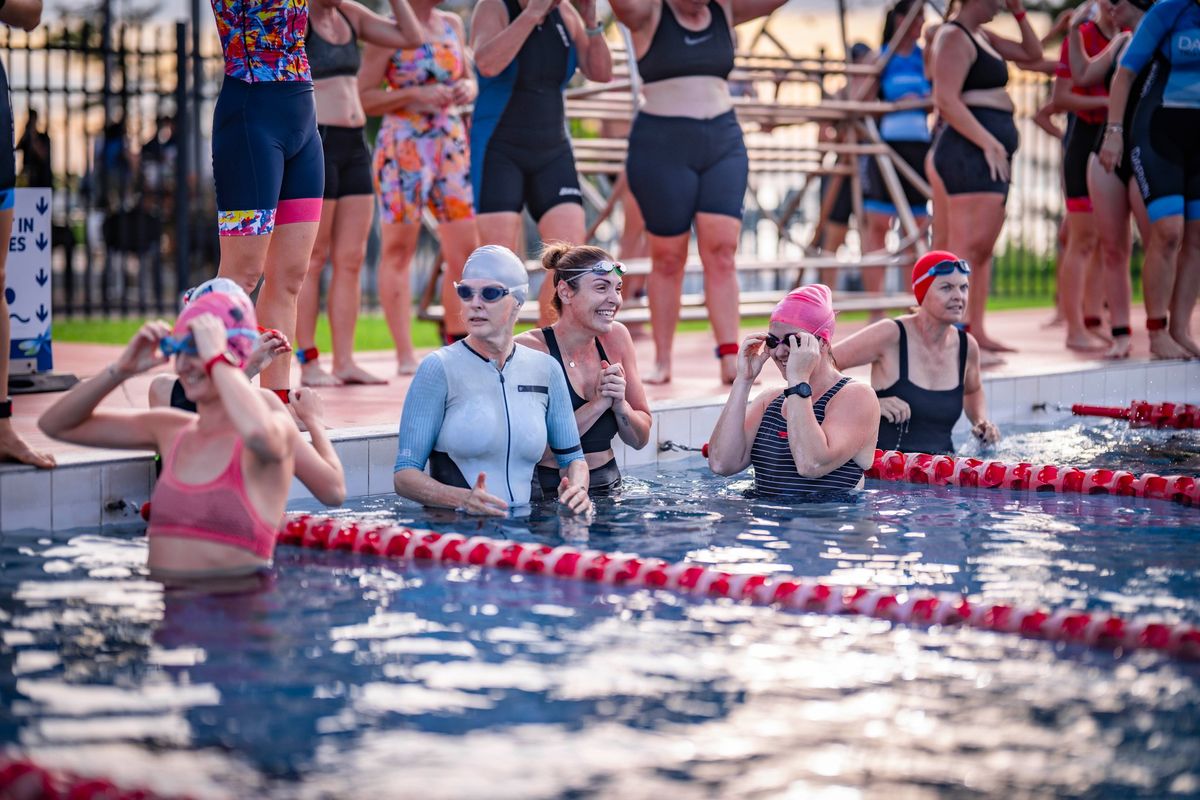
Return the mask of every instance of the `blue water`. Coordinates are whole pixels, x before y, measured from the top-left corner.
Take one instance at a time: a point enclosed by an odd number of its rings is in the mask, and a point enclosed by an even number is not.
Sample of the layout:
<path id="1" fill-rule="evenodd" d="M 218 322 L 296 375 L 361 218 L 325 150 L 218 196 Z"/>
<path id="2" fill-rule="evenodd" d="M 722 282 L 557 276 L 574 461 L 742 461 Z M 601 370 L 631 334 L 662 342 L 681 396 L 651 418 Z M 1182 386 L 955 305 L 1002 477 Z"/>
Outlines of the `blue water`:
<path id="1" fill-rule="evenodd" d="M 1200 796 L 1200 665 L 1174 662 L 1153 653 L 1112 653 L 969 630 L 921 630 L 873 620 L 819 616 L 469 568 L 449 569 L 281 547 L 271 580 L 262 588 L 224 595 L 165 591 L 144 576 L 144 539 L 132 529 L 0 536 L 0 743 L 77 772 L 199 797 L 514 797 L 1139 797 Z M 585 526 L 543 508 L 524 518 L 482 523 L 383 497 L 356 501 L 345 512 L 450 530 L 690 559 L 735 570 L 778 570 L 842 582 L 977 593 L 990 600 L 1107 609 L 1170 620 L 1200 621 L 1200 562 L 1195 511 L 1163 502 L 871 485 L 858 503 L 803 506 L 745 500 L 750 481 L 716 479 L 695 459 L 662 471 L 634 470 L 620 499 L 602 501 L 595 523 Z M 1195 459 L 1197 437 L 1103 425 L 1013 435 L 999 453 L 1145 469 Z"/>

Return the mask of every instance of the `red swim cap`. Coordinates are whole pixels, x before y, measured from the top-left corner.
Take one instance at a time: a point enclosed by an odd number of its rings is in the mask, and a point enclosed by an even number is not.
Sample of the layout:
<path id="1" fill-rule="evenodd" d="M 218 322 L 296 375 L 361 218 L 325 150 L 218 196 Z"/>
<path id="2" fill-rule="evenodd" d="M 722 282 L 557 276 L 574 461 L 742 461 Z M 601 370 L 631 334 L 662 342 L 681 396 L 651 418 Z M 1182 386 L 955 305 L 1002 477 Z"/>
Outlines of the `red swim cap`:
<path id="1" fill-rule="evenodd" d="M 941 262 L 950 261 L 959 261 L 959 257 L 948 251 L 930 251 L 917 260 L 913 268 L 911 276 L 911 287 L 917 301 L 918 305 L 922 304 L 935 276 L 930 273 L 930 269 Z"/>

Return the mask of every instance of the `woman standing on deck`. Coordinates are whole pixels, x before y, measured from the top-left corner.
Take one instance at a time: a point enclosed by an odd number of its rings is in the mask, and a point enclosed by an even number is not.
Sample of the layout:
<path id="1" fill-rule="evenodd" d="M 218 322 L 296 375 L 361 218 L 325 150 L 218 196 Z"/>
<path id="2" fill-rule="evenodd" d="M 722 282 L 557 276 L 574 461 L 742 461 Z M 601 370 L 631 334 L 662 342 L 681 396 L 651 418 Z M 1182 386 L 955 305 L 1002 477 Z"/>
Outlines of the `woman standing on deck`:
<path id="1" fill-rule="evenodd" d="M 579 180 L 567 128 L 563 90 L 578 66 L 589 80 L 604 83 L 612 78 L 612 59 L 593 0 L 577 0 L 577 6 L 557 0 L 479 0 L 471 22 L 471 40 L 480 86 L 471 128 L 471 171 L 477 211 L 480 242 L 518 250 L 522 208 L 528 208 L 543 240 L 583 244 L 586 232 Z M 546 283 L 539 294 L 540 322 L 549 324 L 553 287 Z"/>
<path id="2" fill-rule="evenodd" d="M 446 268 L 442 278 L 443 336 L 448 344 L 466 334 L 461 305 L 453 290 L 465 260 L 477 244 L 474 199 L 470 182 L 467 134 L 459 109 L 475 97 L 475 85 L 468 75 L 469 59 L 461 20 L 454 14 L 436 9 L 436 0 L 414 0 L 413 6 L 425 43 L 415 48 L 398 49 L 371 45 L 366 50 L 358 88 L 367 113 L 384 115 L 375 146 L 374 177 L 382 221 L 382 248 L 378 276 L 380 299 L 396 351 L 398 374 L 412 374 L 417 368 L 411 337 L 412 299 L 410 266 L 418 245 L 423 213 L 428 209 L 437 222 L 437 233 Z"/>
<path id="3" fill-rule="evenodd" d="M 943 126 L 933 145 L 933 162 L 952 206 L 945 246 L 973 266 L 976 290 L 970 293 L 968 315 L 971 330 L 982 349 L 997 351 L 1012 350 L 986 334 L 984 323 L 994 246 L 1005 221 L 1005 205 L 1009 188 L 1012 156 L 1018 147 L 1018 133 L 1013 119 L 1014 103 L 1005 88 L 1008 81 L 1008 60 L 1040 60 L 1043 48 L 1018 0 L 964 0 L 961 7 L 937 32 L 934 40 L 932 76 L 935 106 Z M 995 17 L 1004 4 L 1017 21 L 1021 34 L 1020 43 L 1000 37 L 981 28 Z"/>
<path id="4" fill-rule="evenodd" d="M 324 154 L 325 180 L 320 222 L 309 265 L 307 277 L 299 298 L 296 353 L 301 365 L 301 380 L 306 386 L 387 382 L 361 368 L 354 361 L 354 331 L 361 298 L 360 272 L 371 225 L 374 197 L 370 168 L 371 157 L 364 135 L 365 113 L 358 94 L 357 77 L 362 62 L 357 40 L 388 48 L 420 46 L 422 32 L 406 0 L 390 0 L 394 21 L 384 19 L 354 0 L 311 0 L 306 50 L 314 83 L 317 122 Z M 321 370 L 314 337 L 319 310 L 321 275 L 328 258 L 333 260 L 333 274 L 329 290 L 328 305 L 333 348 L 333 374 Z"/>
<path id="5" fill-rule="evenodd" d="M 671 379 L 673 340 L 680 313 L 681 295 L 691 229 L 694 224 L 704 273 L 705 298 L 716 341 L 722 382 L 732 383 L 737 374 L 738 353 L 739 293 L 735 261 L 749 165 L 741 129 L 734 112 L 728 77 L 734 66 L 733 26 L 774 12 L 785 0 L 611 0 L 615 16 L 631 30 L 644 97 L 631 131 L 626 168 L 630 188 L 645 218 L 652 268 L 647 288 L 656 356 L 646 383 L 665 383 Z"/>

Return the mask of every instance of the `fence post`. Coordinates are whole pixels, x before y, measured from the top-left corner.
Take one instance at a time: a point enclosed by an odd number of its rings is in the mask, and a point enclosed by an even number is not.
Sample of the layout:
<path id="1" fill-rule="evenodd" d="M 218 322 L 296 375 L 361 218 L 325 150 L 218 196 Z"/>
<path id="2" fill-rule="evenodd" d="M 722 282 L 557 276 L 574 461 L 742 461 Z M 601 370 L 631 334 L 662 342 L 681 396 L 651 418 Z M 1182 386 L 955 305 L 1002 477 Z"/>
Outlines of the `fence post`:
<path id="1" fill-rule="evenodd" d="M 175 252 L 176 296 L 189 286 L 190 276 L 189 264 L 191 255 L 190 234 L 192 219 L 189 188 L 191 141 L 191 125 L 189 112 L 187 23 L 180 21 L 176 23 L 176 116 L 174 132 L 177 139 L 175 170 L 175 211 L 176 243 Z"/>

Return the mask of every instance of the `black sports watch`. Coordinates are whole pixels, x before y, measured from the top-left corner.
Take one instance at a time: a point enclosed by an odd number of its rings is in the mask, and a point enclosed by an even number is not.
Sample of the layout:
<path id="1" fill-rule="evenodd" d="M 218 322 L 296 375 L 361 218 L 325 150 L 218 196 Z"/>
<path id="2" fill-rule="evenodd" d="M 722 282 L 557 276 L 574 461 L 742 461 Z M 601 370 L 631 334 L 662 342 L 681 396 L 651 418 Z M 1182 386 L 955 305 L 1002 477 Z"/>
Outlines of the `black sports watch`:
<path id="1" fill-rule="evenodd" d="M 0 419 L 7 419 L 12 417 L 12 401 L 10 398 L 0 401 Z M 4 0 L 0 0 L 1 5 Z"/>
<path id="2" fill-rule="evenodd" d="M 810 398 L 812 395 L 812 387 L 806 382 L 801 382 L 786 389 L 783 394 L 785 398 L 789 396 L 798 396 L 804 398 Z"/>

